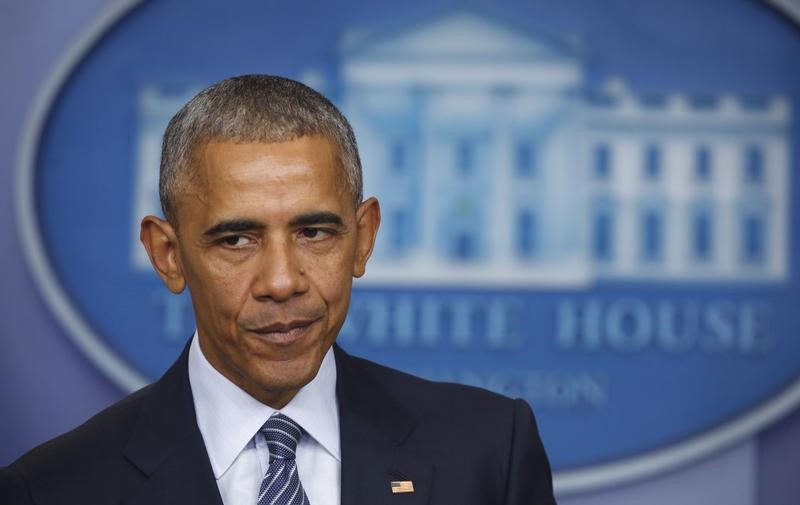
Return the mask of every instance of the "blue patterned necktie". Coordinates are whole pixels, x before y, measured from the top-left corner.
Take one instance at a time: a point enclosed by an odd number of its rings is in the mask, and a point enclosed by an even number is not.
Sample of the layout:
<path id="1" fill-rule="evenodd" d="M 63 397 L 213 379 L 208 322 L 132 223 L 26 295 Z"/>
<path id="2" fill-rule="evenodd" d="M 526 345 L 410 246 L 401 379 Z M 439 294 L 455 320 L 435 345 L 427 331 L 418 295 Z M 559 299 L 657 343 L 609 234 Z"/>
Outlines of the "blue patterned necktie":
<path id="1" fill-rule="evenodd" d="M 277 412 L 267 420 L 260 431 L 265 437 L 270 453 L 269 466 L 261 484 L 257 505 L 311 505 L 301 485 L 295 460 L 295 453 L 297 444 L 304 432 L 302 428 L 290 418 Z"/>

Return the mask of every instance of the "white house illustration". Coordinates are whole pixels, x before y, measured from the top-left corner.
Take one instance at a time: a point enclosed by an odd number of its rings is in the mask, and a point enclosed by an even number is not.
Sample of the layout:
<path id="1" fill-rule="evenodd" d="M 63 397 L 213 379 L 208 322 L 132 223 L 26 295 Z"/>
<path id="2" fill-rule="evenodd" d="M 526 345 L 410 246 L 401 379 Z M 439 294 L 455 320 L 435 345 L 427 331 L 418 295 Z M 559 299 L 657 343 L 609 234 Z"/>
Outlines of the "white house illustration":
<path id="1" fill-rule="evenodd" d="M 582 54 L 575 44 L 536 34 L 481 11 L 465 6 L 395 30 L 344 36 L 336 82 L 323 82 L 315 72 L 312 84 L 331 91 L 356 130 L 364 168 L 365 194 L 378 195 L 382 208 L 381 235 L 365 282 L 381 284 L 552 286 L 578 286 L 602 280 L 727 281 L 780 281 L 788 278 L 788 202 L 790 103 L 782 97 L 689 96 L 676 92 L 662 96 L 644 96 L 616 79 L 597 91 L 586 87 Z M 153 184 L 161 132 L 180 100 L 153 87 L 143 90 L 140 101 L 139 181 L 136 216 L 159 208 Z M 147 265 L 138 251 L 133 261 Z"/>

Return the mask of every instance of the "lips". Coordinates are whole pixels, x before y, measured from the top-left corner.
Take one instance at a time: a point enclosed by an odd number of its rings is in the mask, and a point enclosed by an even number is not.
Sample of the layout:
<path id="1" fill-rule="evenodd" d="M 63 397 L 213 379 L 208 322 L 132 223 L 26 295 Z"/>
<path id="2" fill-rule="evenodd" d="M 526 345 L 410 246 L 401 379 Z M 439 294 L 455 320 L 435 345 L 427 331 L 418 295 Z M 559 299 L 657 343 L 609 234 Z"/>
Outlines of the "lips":
<path id="1" fill-rule="evenodd" d="M 288 322 L 279 322 L 264 326 L 249 329 L 249 331 L 257 335 L 261 338 L 276 344 L 288 345 L 302 338 L 307 332 L 307 330 L 317 321 L 310 319 L 305 319 L 301 320 L 295 320 Z"/>

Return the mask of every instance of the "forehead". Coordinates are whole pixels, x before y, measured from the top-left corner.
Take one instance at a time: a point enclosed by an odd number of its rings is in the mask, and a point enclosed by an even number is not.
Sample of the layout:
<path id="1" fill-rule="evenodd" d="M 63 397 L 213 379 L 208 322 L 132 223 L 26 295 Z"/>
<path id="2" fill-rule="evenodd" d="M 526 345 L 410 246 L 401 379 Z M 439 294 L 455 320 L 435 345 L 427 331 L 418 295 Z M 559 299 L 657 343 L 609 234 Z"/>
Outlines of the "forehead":
<path id="1" fill-rule="evenodd" d="M 179 213 L 183 211 L 228 212 L 261 209 L 283 209 L 288 211 L 297 206 L 310 206 L 313 202 L 325 206 L 339 206 L 344 202 L 353 200 L 347 187 L 335 145 L 324 136 L 313 135 L 280 142 L 239 142 L 231 140 L 215 139 L 198 146 L 194 154 L 186 196 L 180 204 Z"/>
<path id="2" fill-rule="evenodd" d="M 328 138 L 321 135 L 309 135 L 283 141 L 271 142 L 248 142 L 231 139 L 212 139 L 199 144 L 194 151 L 193 162 L 193 171 L 200 180 L 206 179 L 217 181 L 230 175 L 234 175 L 235 169 L 240 169 L 247 165 L 262 163 L 262 168 L 269 168 L 271 174 L 276 175 L 293 171 L 304 166 L 315 169 L 319 175 L 335 176 L 341 171 L 335 146 Z"/>

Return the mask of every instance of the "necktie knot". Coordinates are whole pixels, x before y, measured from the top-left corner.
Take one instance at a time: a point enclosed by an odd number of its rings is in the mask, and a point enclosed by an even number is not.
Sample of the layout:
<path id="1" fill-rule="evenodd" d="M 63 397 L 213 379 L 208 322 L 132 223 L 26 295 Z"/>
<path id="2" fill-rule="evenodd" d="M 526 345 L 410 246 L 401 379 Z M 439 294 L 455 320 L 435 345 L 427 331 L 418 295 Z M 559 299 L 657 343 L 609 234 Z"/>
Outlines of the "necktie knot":
<path id="1" fill-rule="evenodd" d="M 260 431 L 264 436 L 268 446 L 270 455 L 270 463 L 276 459 L 291 460 L 295 459 L 297 444 L 305 431 L 294 421 L 290 418 L 280 413 L 276 413 L 270 417 L 262 427 Z"/>

